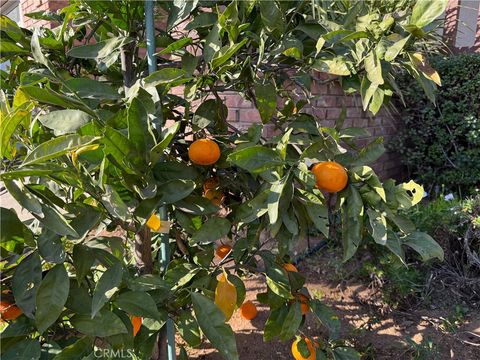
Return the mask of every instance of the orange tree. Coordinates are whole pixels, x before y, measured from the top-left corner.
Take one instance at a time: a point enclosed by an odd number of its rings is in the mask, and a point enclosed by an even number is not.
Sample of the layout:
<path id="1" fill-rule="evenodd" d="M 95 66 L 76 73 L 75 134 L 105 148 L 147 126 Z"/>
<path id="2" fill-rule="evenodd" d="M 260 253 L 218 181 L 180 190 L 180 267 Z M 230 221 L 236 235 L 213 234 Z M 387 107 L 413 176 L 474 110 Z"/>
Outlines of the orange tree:
<path id="1" fill-rule="evenodd" d="M 378 243 L 404 261 L 404 247 L 414 248 L 425 260 L 444 255 L 435 241 L 400 214 L 420 200 L 423 189 L 413 182 L 397 184 L 392 179 L 382 183 L 369 165 L 384 152 L 381 138 L 359 148 L 355 138 L 367 135 L 364 129 L 342 127 L 342 116 L 334 128 L 326 128 L 304 110 L 315 71 L 333 75 L 347 93 L 359 92 L 365 109 L 375 114 L 394 93 L 401 94 L 394 77 L 405 70 L 417 79 L 431 98 L 439 76 L 428 64 L 425 49 L 435 37 L 433 20 L 442 13 L 446 1 L 228 1 L 220 3 L 199 0 L 156 3 L 158 71 L 146 76 L 143 2 L 73 1 L 58 13 L 37 13 L 30 15 L 59 25 L 53 28 L 22 29 L 3 15 L 1 19 L 1 61 L 10 61 L 9 71 L 1 71 L 1 155 L 4 159 L 1 179 L 9 192 L 34 218 L 21 222 L 13 210 L 1 208 L 2 297 L 21 310 L 2 332 L 2 359 L 34 358 L 80 359 L 98 349 L 126 350 L 138 358 L 160 357 L 156 339 L 168 317 L 174 321 L 177 331 L 189 346 L 197 347 L 205 337 L 227 359 L 238 359 L 234 335 L 224 316 L 242 305 L 246 291 L 241 279 L 253 273 L 261 275 L 268 287 L 257 299 L 271 310 L 263 332 L 266 341 L 276 338 L 290 342 L 302 331 L 303 316 L 315 316 L 328 330 L 331 339 L 338 338 L 339 322 L 332 311 L 307 293 L 302 275 L 289 263 L 289 249 L 312 228 L 335 239 L 337 225 L 346 262 L 360 246 Z M 220 94 L 226 91 L 236 91 L 254 103 L 263 119 L 242 134 L 226 121 L 227 109 Z M 298 339 L 294 345 L 296 357 L 356 356 L 353 350 L 330 343 Z M 168 232 L 171 259 L 166 267 L 159 262 L 160 244 L 158 230 Z M 266 139 L 261 135 L 264 124 L 274 124 L 279 135 Z M 228 238 L 232 248 L 223 247 L 214 261 L 215 241 Z M 169 223 L 156 217 L 158 207 L 166 207 Z M 210 139 L 191 148 L 191 142 L 200 139 Z M 293 90 L 306 94 L 300 99 Z"/>

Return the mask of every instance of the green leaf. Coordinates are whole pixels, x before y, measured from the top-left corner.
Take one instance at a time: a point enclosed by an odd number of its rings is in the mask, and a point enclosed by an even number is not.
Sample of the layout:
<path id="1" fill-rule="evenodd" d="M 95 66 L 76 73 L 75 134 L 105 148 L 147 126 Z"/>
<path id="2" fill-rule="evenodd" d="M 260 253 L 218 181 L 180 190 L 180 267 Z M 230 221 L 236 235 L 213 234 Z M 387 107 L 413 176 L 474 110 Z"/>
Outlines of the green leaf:
<path id="1" fill-rule="evenodd" d="M 214 57 L 216 53 L 220 50 L 222 43 L 220 36 L 220 26 L 218 22 L 216 22 L 205 39 L 205 44 L 204 48 L 203 55 L 205 62 L 209 63 Z"/>
<path id="2" fill-rule="evenodd" d="M 74 78 L 66 81 L 67 89 L 64 91 L 72 90 L 76 92 L 80 97 L 88 99 L 109 100 L 116 100 L 121 98 L 121 96 L 118 91 L 118 90 L 107 84 L 106 83 L 88 78 Z"/>
<path id="3" fill-rule="evenodd" d="M 200 130 L 212 125 L 218 124 L 222 124 L 227 119 L 228 110 L 226 106 L 221 102 L 215 99 L 208 99 L 201 104 L 196 111 L 193 118 L 192 123 Z"/>
<path id="4" fill-rule="evenodd" d="M 325 305 L 320 301 L 316 299 L 312 299 L 314 300 L 310 300 L 309 304 L 313 312 L 320 322 L 327 328 L 332 339 L 337 339 L 340 334 L 340 319 L 332 309 Z"/>
<path id="5" fill-rule="evenodd" d="M 385 53 L 384 57 L 386 61 L 392 62 L 398 55 L 402 50 L 410 39 L 411 35 L 409 35 L 397 41 L 391 46 L 389 47 Z"/>
<path id="6" fill-rule="evenodd" d="M 214 25 L 218 18 L 217 14 L 213 13 L 198 13 L 191 22 L 186 25 L 185 30 L 192 30 L 192 29 L 208 27 Z"/>
<path id="7" fill-rule="evenodd" d="M 131 315 L 133 315 L 155 319 L 162 322 L 167 320 L 165 319 L 161 319 L 160 314 L 157 309 L 155 302 L 151 296 L 147 292 L 141 291 L 129 291 L 121 293 L 114 301 L 114 304 L 119 308 Z"/>
<path id="8" fill-rule="evenodd" d="M 53 111 L 45 115 L 39 116 L 38 119 L 42 125 L 50 129 L 54 130 L 54 134 L 57 136 L 74 132 L 91 120 L 91 116 L 83 111 L 77 110 L 59 110 L 57 111 Z"/>
<path id="9" fill-rule="evenodd" d="M 361 359 L 361 355 L 353 348 L 349 347 L 336 347 L 331 351 L 334 360 L 359 360 Z"/>
<path id="10" fill-rule="evenodd" d="M 115 293 L 117 292 L 122 280 L 123 270 L 122 265 L 117 261 L 113 266 L 105 271 L 98 281 L 96 285 L 95 289 L 93 293 L 92 306 L 91 316 L 93 319 L 96 315 Z"/>
<path id="11" fill-rule="evenodd" d="M 67 272 L 63 264 L 58 264 L 50 270 L 41 282 L 36 294 L 36 305 L 35 320 L 38 331 L 41 334 L 53 324 L 58 318 L 62 312 L 69 293 L 70 284 Z"/>
<path id="12" fill-rule="evenodd" d="M 197 232 L 192 235 L 191 242 L 193 244 L 198 243 L 203 244 L 207 244 L 215 241 L 227 235 L 230 231 L 231 225 L 229 221 L 225 218 L 221 217 L 211 217 L 205 222 Z"/>
<path id="13" fill-rule="evenodd" d="M 225 323 L 225 317 L 219 308 L 208 298 L 198 293 L 192 293 L 191 295 L 194 311 L 199 325 L 206 337 L 211 343 L 221 354 L 226 360 L 238 360 L 239 356 L 237 350 L 234 334 L 230 326 Z"/>
<path id="14" fill-rule="evenodd" d="M 113 217 L 118 218 L 125 221 L 129 215 L 129 211 L 127 206 L 122 199 L 118 193 L 113 187 L 109 185 L 105 185 L 105 191 L 102 196 L 101 201 L 107 210 Z"/>
<path id="15" fill-rule="evenodd" d="M 192 38 L 188 37 L 175 41 L 167 46 L 167 47 L 158 52 L 156 55 L 169 54 L 170 54 L 180 49 L 181 49 L 187 45 L 192 43 Z"/>
<path id="16" fill-rule="evenodd" d="M 69 108 L 82 110 L 96 118 L 96 114 L 82 102 L 75 98 L 63 95 L 49 88 L 41 88 L 36 86 L 32 86 L 26 85 L 19 88 L 23 92 L 28 95 L 28 97 L 38 101 L 41 103 L 44 103 L 64 108 Z"/>
<path id="17" fill-rule="evenodd" d="M 190 310 L 182 310 L 175 324 L 178 332 L 181 336 L 188 344 L 188 345 L 192 347 L 198 347 L 201 343 L 201 332 L 197 321 Z"/>
<path id="18" fill-rule="evenodd" d="M 156 164 L 160 160 L 163 155 L 164 150 L 167 148 L 180 128 L 181 122 L 178 121 L 163 131 L 162 130 L 161 138 L 162 140 L 150 150 L 150 160 L 152 164 Z"/>
<path id="19" fill-rule="evenodd" d="M 159 85 L 167 85 L 177 80 L 184 78 L 186 74 L 185 70 L 178 68 L 163 68 L 151 74 L 144 79 L 144 83 L 146 87 L 155 87 Z"/>
<path id="20" fill-rule="evenodd" d="M 134 173 L 139 170 L 139 166 L 141 166 L 142 162 L 137 156 L 134 144 L 124 135 L 120 131 L 116 130 L 109 126 L 106 126 L 104 136 L 101 141 L 105 144 L 104 150 L 106 155 L 111 155 L 119 166 L 128 173 Z M 131 163 L 135 161 L 135 165 Z"/>
<path id="21" fill-rule="evenodd" d="M 353 166 L 362 166 L 368 163 L 372 163 L 379 159 L 385 152 L 385 148 L 383 144 L 383 138 L 378 138 L 372 142 L 365 147 L 360 151 L 358 155 L 352 163 Z"/>
<path id="22" fill-rule="evenodd" d="M 257 3 L 260 8 L 260 14 L 264 25 L 268 32 L 274 32 L 276 29 L 281 34 L 285 27 L 285 22 L 283 12 L 279 5 L 276 1 L 258 1 Z"/>
<path id="23" fill-rule="evenodd" d="M 69 50 L 66 55 L 70 57 L 85 59 L 94 59 L 99 61 L 110 56 L 113 52 L 117 51 L 124 45 L 128 44 L 134 40 L 132 38 L 124 37 L 113 37 L 106 40 L 100 41 L 94 44 L 91 44 L 75 47 Z"/>
<path id="24" fill-rule="evenodd" d="M 61 236 L 49 230 L 45 229 L 37 239 L 38 248 L 39 252 L 43 259 L 47 261 L 47 262 L 59 264 L 64 262 L 66 255 L 61 239 Z"/>
<path id="25" fill-rule="evenodd" d="M 417 27 L 422 28 L 429 24 L 440 16 L 444 12 L 448 2 L 448 0 L 418 0 L 413 8 L 412 13 L 410 20 L 410 24 L 416 25 Z"/>
<path id="26" fill-rule="evenodd" d="M 75 267 L 77 282 L 82 282 L 85 277 L 89 272 L 95 261 L 95 259 L 89 248 L 87 246 L 80 244 L 76 244 L 73 248 L 73 256 L 72 254 L 74 269 Z"/>
<path id="27" fill-rule="evenodd" d="M 218 207 L 216 206 L 209 200 L 200 196 L 191 195 L 186 198 L 180 201 L 176 202 L 176 207 L 180 210 L 189 214 L 200 215 L 206 215 L 218 211 Z"/>
<path id="28" fill-rule="evenodd" d="M 372 83 L 377 84 L 383 84 L 384 82 L 382 75 L 382 68 L 381 63 L 377 56 L 375 51 L 371 51 L 365 58 L 364 62 L 368 80 Z"/>
<path id="29" fill-rule="evenodd" d="M 269 122 L 276 111 L 277 101 L 277 94 L 275 86 L 271 82 L 264 84 L 255 83 L 255 91 L 256 105 L 261 117 L 262 121 L 264 124 Z"/>
<path id="30" fill-rule="evenodd" d="M 431 236 L 426 233 L 422 232 L 414 232 L 409 234 L 401 239 L 404 245 L 409 246 L 421 255 L 423 261 L 427 261 L 434 258 L 438 258 L 440 261 L 444 261 L 444 253 L 441 247 Z"/>
<path id="31" fill-rule="evenodd" d="M 227 61 L 241 48 L 247 43 L 248 39 L 244 38 L 243 40 L 236 44 L 232 45 L 228 45 L 223 47 L 216 53 L 214 58 L 212 60 L 212 69 L 216 69 L 222 65 Z"/>
<path id="32" fill-rule="evenodd" d="M 194 181 L 190 180 L 179 180 L 172 180 L 161 184 L 158 193 L 159 198 L 160 196 L 160 204 L 163 205 L 175 203 L 185 198 L 192 193 L 196 186 Z"/>
<path id="33" fill-rule="evenodd" d="M 92 136 L 82 136 L 75 134 L 64 135 L 47 141 L 39 145 L 26 156 L 22 164 L 24 166 L 44 162 L 66 154 L 69 152 L 76 150 L 97 140 L 99 138 Z"/>
<path id="34" fill-rule="evenodd" d="M 259 173 L 283 164 L 283 162 L 278 152 L 260 145 L 256 145 L 239 150 L 232 153 L 228 156 L 228 161 L 231 161 L 235 165 L 240 167 L 252 173 Z"/>
<path id="35" fill-rule="evenodd" d="M 267 268 L 266 269 L 266 278 L 267 286 L 276 294 L 284 298 L 288 299 L 292 298 L 290 285 L 288 277 L 284 269 L 276 264 L 267 261 L 266 264 Z"/>
<path id="36" fill-rule="evenodd" d="M 4 352 L 2 354 L 2 360 L 20 360 L 18 359 L 27 360 L 35 360 L 40 359 L 41 355 L 41 347 L 39 339 L 24 339 L 14 345 Z"/>
<path id="37" fill-rule="evenodd" d="M 135 147 L 139 153 L 143 155 L 145 152 L 153 146 L 153 139 L 150 133 L 148 121 L 148 116 L 145 109 L 142 104 L 138 98 L 134 98 L 127 109 L 127 118 L 128 134 L 128 138 Z"/>
<path id="38" fill-rule="evenodd" d="M 300 306 L 300 302 L 297 301 L 289 306 L 289 310 L 283 322 L 280 334 L 280 340 L 285 341 L 290 340 L 297 332 L 301 324 L 302 320 L 302 315 Z"/>
<path id="39" fill-rule="evenodd" d="M 265 342 L 271 340 L 276 337 L 280 335 L 282 328 L 282 326 L 288 313 L 288 307 L 284 306 L 280 307 L 272 310 L 265 324 L 263 337 Z"/>
<path id="40" fill-rule="evenodd" d="M 12 281 L 12 289 L 16 305 L 22 310 L 24 314 L 30 318 L 33 318 L 36 302 L 36 294 L 42 279 L 42 270 L 40 258 L 37 252 L 36 251 L 21 261 L 15 270 Z"/>
<path id="41" fill-rule="evenodd" d="M 0 221 L 1 225 L 0 230 L 0 247 L 10 252 L 14 252 L 21 254 L 24 248 L 24 243 L 33 241 L 33 236 L 30 230 L 19 220 L 17 215 L 12 209 L 0 208 Z M 27 238 L 29 239 L 27 242 Z"/>
<path id="42" fill-rule="evenodd" d="M 0 155 L 10 158 L 10 142 L 15 131 L 20 124 L 30 123 L 31 113 L 31 104 L 25 104 L 20 107 L 13 110 L 15 111 L 5 114 L 2 113 L 2 120 L 0 123 Z M 17 93 L 19 90 L 17 88 Z M 3 42 L 2 45 L 3 48 Z"/>
<path id="43" fill-rule="evenodd" d="M 312 68 L 318 71 L 323 72 L 334 75 L 345 76 L 349 76 L 351 73 L 344 57 L 340 56 L 337 56 L 331 59 L 318 59 L 313 63 Z"/>
<path id="44" fill-rule="evenodd" d="M 310 219 L 314 224 L 316 229 L 322 232 L 326 236 L 328 236 L 328 211 L 326 206 L 309 202 L 305 206 L 306 211 Z"/>
<path id="45" fill-rule="evenodd" d="M 190 14 L 197 6 L 199 0 L 174 0 L 168 16 L 167 27 L 167 31 L 169 31 L 175 26 L 187 18 Z"/>
<path id="46" fill-rule="evenodd" d="M 43 225 L 50 230 L 59 235 L 68 236 L 77 239 L 79 236 L 77 232 L 71 226 L 62 214 L 53 207 L 47 204 L 42 204 L 43 217 L 41 218 L 37 216 L 42 225 Z"/>
<path id="47" fill-rule="evenodd" d="M 78 340 L 72 344 L 67 346 L 52 359 L 54 360 L 81 360 L 88 356 L 93 350 L 92 338 L 84 337 Z"/>
<path id="48" fill-rule="evenodd" d="M 122 320 L 116 315 L 106 309 L 102 309 L 93 319 L 88 315 L 83 315 L 77 314 L 70 319 L 71 323 L 76 330 L 86 335 L 93 337 L 106 337 L 129 332 Z"/>
<path id="49" fill-rule="evenodd" d="M 387 233 L 387 239 L 386 246 L 391 252 L 397 256 L 402 263 L 406 266 L 405 257 L 405 253 L 402 247 L 401 241 L 396 233 L 390 230 Z"/>
<path id="50" fill-rule="evenodd" d="M 355 253 L 359 246 L 362 239 L 364 209 L 362 199 L 359 192 L 353 185 L 349 185 L 349 194 L 346 196 L 344 208 L 342 210 L 342 234 L 343 250 L 344 254 L 343 259 L 345 261 L 349 260 Z"/>
<path id="51" fill-rule="evenodd" d="M 384 214 L 372 209 L 367 209 L 367 213 L 369 220 L 370 225 L 372 229 L 371 234 L 375 242 L 382 245 L 385 245 L 387 241 L 387 223 L 386 218 Z"/>
<path id="52" fill-rule="evenodd" d="M 270 224 L 275 224 L 278 219 L 278 214 L 280 201 L 281 195 L 282 197 L 283 190 L 289 178 L 290 178 L 288 174 L 281 179 L 275 182 L 271 185 L 267 200 L 267 206 Z"/>

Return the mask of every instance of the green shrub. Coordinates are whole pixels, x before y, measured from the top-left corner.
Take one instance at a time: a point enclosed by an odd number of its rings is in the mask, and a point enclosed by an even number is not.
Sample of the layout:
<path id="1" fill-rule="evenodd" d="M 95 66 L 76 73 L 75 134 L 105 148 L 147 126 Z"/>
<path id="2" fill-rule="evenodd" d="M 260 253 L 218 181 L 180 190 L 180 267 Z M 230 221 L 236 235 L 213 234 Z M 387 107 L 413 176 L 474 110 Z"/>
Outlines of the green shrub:
<path id="1" fill-rule="evenodd" d="M 391 148 L 400 153 L 403 162 L 408 168 L 412 176 L 422 182 L 427 190 L 437 192 L 443 185 L 446 190 L 458 192 L 465 194 L 470 193 L 480 182 L 480 54 L 464 54 L 462 55 L 433 59 L 432 64 L 441 76 L 442 86 L 438 88 L 436 105 L 431 103 L 423 93 L 422 89 L 406 78 L 400 81 L 407 90 L 404 94 L 404 100 L 407 107 L 402 106 L 402 117 L 405 126 L 390 144 Z"/>

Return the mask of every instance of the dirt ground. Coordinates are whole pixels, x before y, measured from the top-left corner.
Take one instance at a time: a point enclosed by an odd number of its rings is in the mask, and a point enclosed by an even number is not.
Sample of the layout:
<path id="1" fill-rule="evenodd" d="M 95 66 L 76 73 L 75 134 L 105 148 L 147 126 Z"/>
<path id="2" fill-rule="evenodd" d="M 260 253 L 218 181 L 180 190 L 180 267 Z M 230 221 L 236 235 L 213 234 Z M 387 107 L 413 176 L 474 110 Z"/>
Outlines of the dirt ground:
<path id="1" fill-rule="evenodd" d="M 429 356 L 421 355 L 415 359 L 450 359 L 473 360 L 480 359 L 480 312 L 472 310 L 468 313 L 460 326 L 448 331 L 442 330 L 442 321 L 450 315 L 451 309 L 440 308 L 434 309 L 420 306 L 412 310 L 397 311 L 392 309 L 386 310 L 378 301 L 378 292 L 359 280 L 340 280 L 331 264 L 332 254 L 324 251 L 322 255 L 314 255 L 304 260 L 297 268 L 307 276 L 306 286 L 312 295 L 321 297 L 327 305 L 332 306 L 342 320 L 342 337 L 349 340 L 363 355 L 362 359 L 413 359 L 414 351 L 412 345 L 405 339 L 410 339 L 420 345 L 424 339 L 431 341 L 434 345 L 435 352 L 429 352 Z M 236 312 L 229 321 L 236 335 L 237 346 L 241 360 L 268 360 L 293 359 L 290 350 L 291 344 L 273 340 L 264 344 L 262 330 L 268 315 L 268 309 L 256 301 L 256 294 L 265 291 L 266 286 L 260 277 L 246 280 L 247 300 L 252 300 L 258 306 L 259 315 L 252 321 L 245 320 Z M 223 358 L 207 343 L 200 349 L 189 350 L 189 359 L 219 360 Z M 311 314 L 306 316 L 305 333 L 313 337 L 325 335 L 322 328 Z M 439 299 L 439 303 L 445 304 L 444 299 Z"/>

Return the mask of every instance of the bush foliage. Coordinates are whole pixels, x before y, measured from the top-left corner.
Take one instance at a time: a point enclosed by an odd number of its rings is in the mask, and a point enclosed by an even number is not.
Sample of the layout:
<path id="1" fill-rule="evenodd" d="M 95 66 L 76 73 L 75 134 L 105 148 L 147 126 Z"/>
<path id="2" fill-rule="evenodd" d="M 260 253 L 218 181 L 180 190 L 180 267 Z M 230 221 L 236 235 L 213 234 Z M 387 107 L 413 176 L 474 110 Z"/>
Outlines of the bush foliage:
<path id="1" fill-rule="evenodd" d="M 448 190 L 464 192 L 469 191 L 480 184 L 480 54 L 464 54 L 445 58 L 438 58 L 433 61 L 433 67 L 437 69 L 441 76 L 442 86 L 438 88 L 436 96 L 436 104 L 430 102 L 421 89 L 408 79 L 404 79 L 402 89 L 406 89 L 404 96 L 404 101 L 408 106 L 402 109 L 402 116 L 405 126 L 396 139 L 391 143 L 392 147 L 401 154 L 403 163 L 408 166 L 409 170 L 414 177 L 424 183 L 426 189 L 438 189 L 443 185 Z"/>

